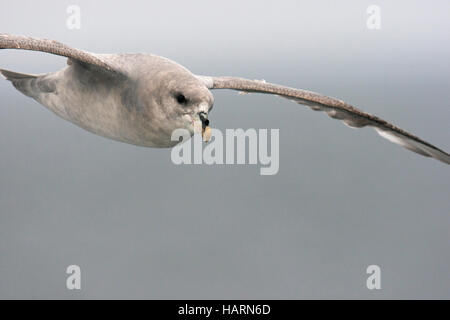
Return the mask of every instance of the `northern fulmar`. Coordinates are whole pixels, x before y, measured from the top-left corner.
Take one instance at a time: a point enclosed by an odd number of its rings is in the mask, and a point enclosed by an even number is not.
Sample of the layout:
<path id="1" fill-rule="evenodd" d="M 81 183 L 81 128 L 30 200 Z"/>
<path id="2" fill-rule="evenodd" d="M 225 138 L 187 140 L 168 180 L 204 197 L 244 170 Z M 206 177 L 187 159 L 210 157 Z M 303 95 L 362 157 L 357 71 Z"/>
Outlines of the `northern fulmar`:
<path id="1" fill-rule="evenodd" d="M 372 127 L 383 137 L 410 150 L 427 157 L 432 157 L 450 165 L 450 155 L 444 151 L 396 126 L 378 117 L 362 111 L 343 101 L 313 92 L 274 84 L 263 81 L 232 77 L 219 77 L 195 75 L 179 64 L 166 58 L 151 54 L 96 54 L 76 49 L 52 40 L 5 34 L 0 34 L 0 49 L 17 49 L 39 51 L 67 57 L 67 67 L 57 72 L 36 75 L 19 73 L 0 69 L 0 73 L 22 93 L 34 99 L 64 119 L 93 133 L 112 139 L 132 144 L 149 147 L 171 147 L 179 143 L 171 139 L 172 131 L 181 128 L 188 129 L 192 136 L 198 127 L 204 135 L 209 129 L 208 115 L 213 105 L 214 99 L 210 89 L 230 89 L 242 92 L 253 92 L 277 95 L 307 106 L 316 111 L 324 111 L 328 116 L 342 121 L 351 128 Z"/>

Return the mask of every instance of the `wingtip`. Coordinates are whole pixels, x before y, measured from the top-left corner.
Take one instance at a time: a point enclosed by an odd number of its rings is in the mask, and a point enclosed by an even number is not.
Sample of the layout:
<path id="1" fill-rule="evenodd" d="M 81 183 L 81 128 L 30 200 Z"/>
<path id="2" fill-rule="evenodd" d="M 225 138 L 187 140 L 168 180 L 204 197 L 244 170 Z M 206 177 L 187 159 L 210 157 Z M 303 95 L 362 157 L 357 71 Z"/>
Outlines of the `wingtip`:
<path id="1" fill-rule="evenodd" d="M 28 79 L 37 77 L 37 75 L 31 74 L 27 74 L 15 72 L 3 69 L 0 69 L 0 73 L 5 79 L 10 81 L 17 80 Z"/>
<path id="2" fill-rule="evenodd" d="M 379 135 L 386 139 L 407 149 L 423 156 L 433 158 L 443 163 L 450 165 L 450 155 L 444 151 L 428 143 L 418 141 L 413 139 L 409 137 L 403 136 L 398 133 L 391 131 L 375 127 L 375 129 Z"/>

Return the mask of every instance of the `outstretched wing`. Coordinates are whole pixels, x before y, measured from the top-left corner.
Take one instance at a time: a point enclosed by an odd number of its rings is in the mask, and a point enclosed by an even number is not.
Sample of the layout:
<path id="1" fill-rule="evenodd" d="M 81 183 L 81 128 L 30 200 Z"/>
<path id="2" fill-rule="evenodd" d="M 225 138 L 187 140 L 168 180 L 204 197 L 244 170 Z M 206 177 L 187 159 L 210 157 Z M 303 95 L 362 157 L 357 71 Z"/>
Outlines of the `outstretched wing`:
<path id="1" fill-rule="evenodd" d="M 328 116 L 342 121 L 347 125 L 354 128 L 359 128 L 367 126 L 373 127 L 381 136 L 412 151 L 427 157 L 432 157 L 445 163 L 450 164 L 450 155 L 442 150 L 394 125 L 380 118 L 362 111 L 341 100 L 329 97 L 309 91 L 287 87 L 269 83 L 262 81 L 231 77 L 216 77 L 198 76 L 209 89 L 231 89 L 246 92 L 254 92 L 277 95 L 297 102 L 308 106 L 313 110 L 326 112 Z"/>
<path id="2" fill-rule="evenodd" d="M 96 66 L 114 73 L 120 73 L 113 65 L 103 60 L 94 54 L 67 46 L 59 42 L 52 40 L 35 38 L 16 35 L 0 34 L 0 49 L 18 49 L 44 52 L 67 57 L 76 61 Z"/>

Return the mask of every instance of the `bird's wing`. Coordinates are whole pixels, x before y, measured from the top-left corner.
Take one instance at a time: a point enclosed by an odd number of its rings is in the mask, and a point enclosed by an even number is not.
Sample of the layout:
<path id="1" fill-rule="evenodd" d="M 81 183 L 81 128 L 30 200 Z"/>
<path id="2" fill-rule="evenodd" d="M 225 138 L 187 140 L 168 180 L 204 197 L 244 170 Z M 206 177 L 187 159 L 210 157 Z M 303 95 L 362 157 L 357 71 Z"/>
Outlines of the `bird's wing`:
<path id="1" fill-rule="evenodd" d="M 88 52 L 73 48 L 59 42 L 52 40 L 35 38 L 17 35 L 0 34 L 0 49 L 18 49 L 44 52 L 67 57 L 73 60 L 95 66 L 113 73 L 121 73 L 115 66 L 103 60 L 96 55 Z"/>
<path id="2" fill-rule="evenodd" d="M 381 136 L 412 151 L 427 157 L 432 157 L 445 163 L 450 164 L 450 155 L 444 151 L 392 124 L 382 119 L 358 109 L 341 100 L 309 91 L 268 83 L 263 80 L 262 81 L 231 77 L 218 77 L 198 76 L 205 84 L 209 89 L 230 89 L 245 92 L 254 92 L 277 95 L 308 106 L 312 109 L 318 111 L 324 111 L 328 116 L 342 121 L 347 125 L 353 128 L 359 128 L 367 126 L 373 127 Z"/>

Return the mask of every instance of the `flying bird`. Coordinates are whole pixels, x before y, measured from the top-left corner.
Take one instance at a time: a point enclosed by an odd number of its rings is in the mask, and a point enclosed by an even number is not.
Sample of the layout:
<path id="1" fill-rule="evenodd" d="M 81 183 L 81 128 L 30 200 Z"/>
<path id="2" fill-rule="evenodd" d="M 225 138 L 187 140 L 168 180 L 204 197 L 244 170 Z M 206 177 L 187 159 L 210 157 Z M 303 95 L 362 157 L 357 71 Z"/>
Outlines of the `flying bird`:
<path id="1" fill-rule="evenodd" d="M 97 54 L 73 48 L 52 40 L 5 34 L 0 34 L 0 49 L 17 49 L 39 51 L 67 57 L 67 66 L 60 71 L 37 75 L 19 73 L 0 69 L 0 73 L 22 93 L 36 100 L 62 118 L 93 133 L 112 139 L 136 145 L 151 147 L 172 147 L 179 142 L 171 140 L 172 131 L 179 128 L 188 129 L 192 136 L 200 124 L 203 136 L 207 134 L 209 127 L 208 115 L 214 103 L 214 99 L 210 89 L 230 89 L 242 92 L 252 92 L 276 95 L 307 106 L 316 111 L 322 111 L 332 118 L 340 120 L 352 128 L 372 127 L 383 137 L 410 150 L 427 157 L 431 157 L 450 165 L 450 155 L 444 151 L 408 132 L 378 117 L 362 111 L 343 101 L 313 92 L 269 83 L 263 81 L 232 77 L 219 77 L 195 75 L 179 64 L 166 58 L 151 54 Z"/>

